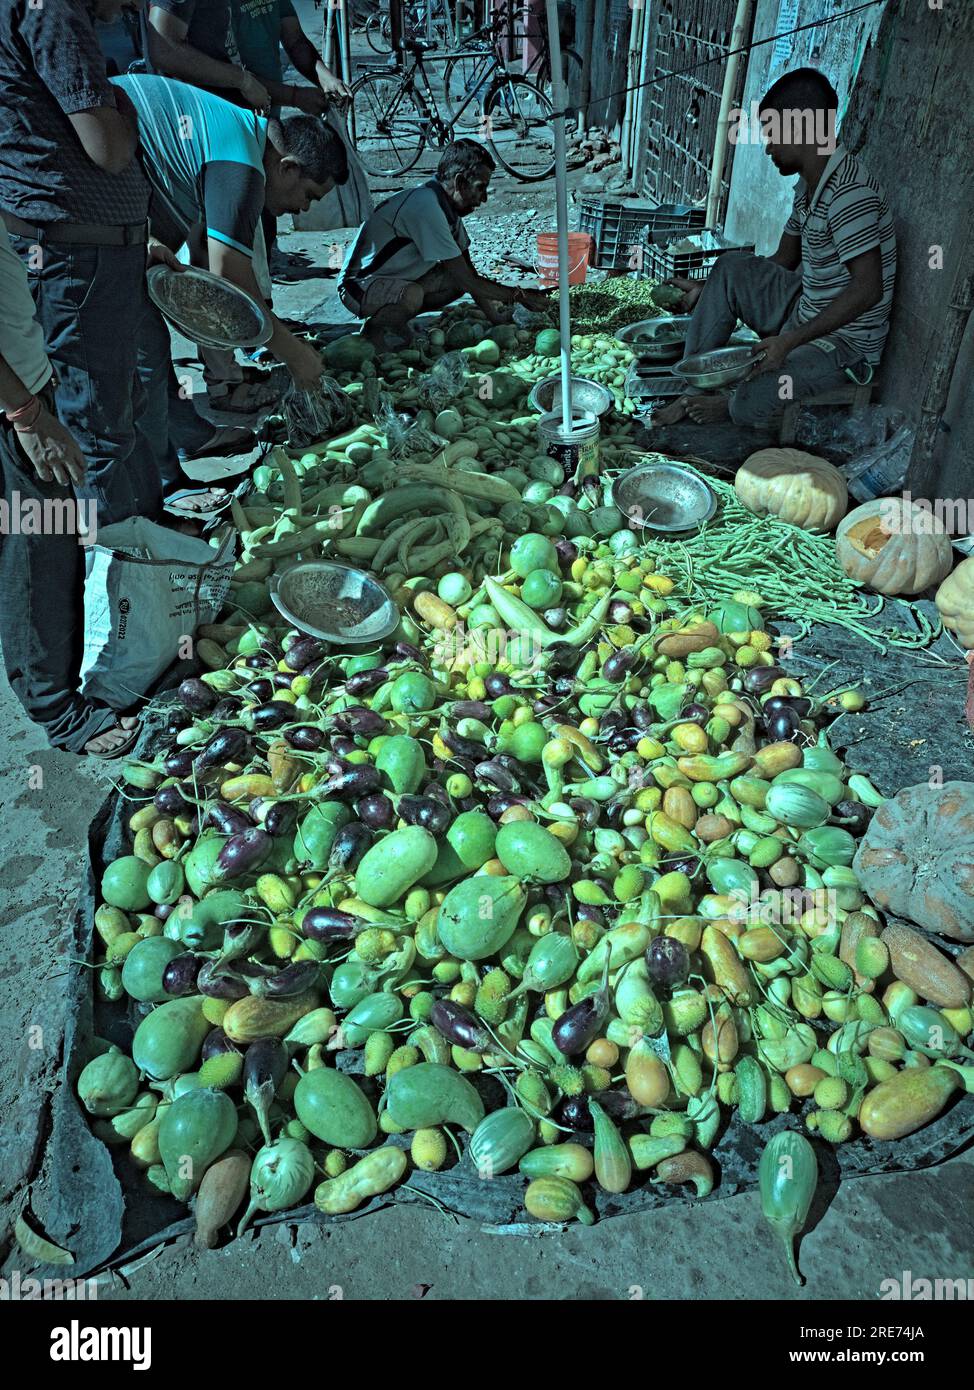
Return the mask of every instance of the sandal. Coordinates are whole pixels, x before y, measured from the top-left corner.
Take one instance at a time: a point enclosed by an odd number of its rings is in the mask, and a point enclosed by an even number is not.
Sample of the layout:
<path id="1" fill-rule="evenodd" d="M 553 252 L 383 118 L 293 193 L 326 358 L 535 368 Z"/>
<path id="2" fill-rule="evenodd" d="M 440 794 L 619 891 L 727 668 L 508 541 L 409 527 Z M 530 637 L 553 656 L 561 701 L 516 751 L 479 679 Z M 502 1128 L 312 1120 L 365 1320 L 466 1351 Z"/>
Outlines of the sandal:
<path id="1" fill-rule="evenodd" d="M 261 381 L 246 381 L 230 386 L 226 392 L 214 396 L 212 388 L 209 393 L 209 405 L 214 411 L 252 415 L 263 409 L 275 406 L 280 400 L 280 389 L 266 381 L 267 373 L 253 368 L 258 371 Z"/>
<path id="2" fill-rule="evenodd" d="M 178 450 L 178 456 L 181 463 L 217 458 L 233 457 L 250 453 L 256 447 L 257 441 L 254 431 L 245 426 L 226 426 L 217 428 L 209 440 L 194 451 Z"/>
<path id="3" fill-rule="evenodd" d="M 93 760 L 104 761 L 112 761 L 130 752 L 137 742 L 141 731 L 141 726 L 136 716 L 120 716 L 117 723 L 90 739 L 84 746 L 84 754 Z M 124 735 L 118 743 L 114 743 L 105 749 L 96 749 L 92 746 L 112 734 Z"/>

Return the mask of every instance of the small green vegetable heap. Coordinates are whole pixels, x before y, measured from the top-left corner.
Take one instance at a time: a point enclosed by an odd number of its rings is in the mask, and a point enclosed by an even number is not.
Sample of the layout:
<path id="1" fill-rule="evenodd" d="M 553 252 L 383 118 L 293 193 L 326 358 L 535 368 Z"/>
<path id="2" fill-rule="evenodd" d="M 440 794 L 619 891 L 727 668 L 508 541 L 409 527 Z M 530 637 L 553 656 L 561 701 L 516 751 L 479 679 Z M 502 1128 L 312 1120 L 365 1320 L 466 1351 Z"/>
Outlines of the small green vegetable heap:
<path id="1" fill-rule="evenodd" d="M 580 332 L 594 332 L 611 333 L 630 324 L 672 313 L 674 309 L 660 307 L 653 294 L 659 289 L 655 281 L 647 279 L 635 279 L 628 275 L 606 279 L 596 284 L 584 284 L 570 289 L 570 299 L 573 325 Z M 557 322 L 559 296 L 557 292 L 552 296 L 552 321 Z"/>

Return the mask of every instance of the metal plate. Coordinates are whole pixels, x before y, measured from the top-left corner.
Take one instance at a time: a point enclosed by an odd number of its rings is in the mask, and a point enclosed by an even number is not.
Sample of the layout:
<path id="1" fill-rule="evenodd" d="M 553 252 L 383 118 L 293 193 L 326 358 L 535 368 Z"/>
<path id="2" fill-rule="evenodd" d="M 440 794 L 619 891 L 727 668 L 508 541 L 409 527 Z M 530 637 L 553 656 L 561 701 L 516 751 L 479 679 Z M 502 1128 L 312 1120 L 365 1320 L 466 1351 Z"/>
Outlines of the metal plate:
<path id="1" fill-rule="evenodd" d="M 274 333 L 272 319 L 265 306 L 225 279 L 192 266 L 178 272 L 160 264 L 151 268 L 147 275 L 147 287 L 150 298 L 168 319 L 189 339 L 206 347 L 251 350 L 266 344 Z M 218 331 L 214 321 L 219 315 L 224 332 Z"/>
<path id="2" fill-rule="evenodd" d="M 702 389 L 709 389 L 738 382 L 748 375 L 757 361 L 750 346 L 740 346 L 726 348 L 684 359 L 672 368 L 673 373 L 682 377 L 689 385 Z"/>
<path id="3" fill-rule="evenodd" d="M 658 362 L 678 360 L 683 350 L 683 345 L 692 319 L 692 315 L 674 315 L 654 318 L 631 324 L 615 333 L 615 338 L 627 345 L 644 360 Z"/>
<path id="4" fill-rule="evenodd" d="M 312 561 L 295 564 L 273 576 L 270 582 L 270 596 L 275 606 L 285 619 L 303 632 L 342 647 L 362 647 L 381 642 L 394 631 L 400 620 L 399 611 L 386 589 L 364 571 L 328 561 Z"/>
<path id="5" fill-rule="evenodd" d="M 572 376 L 572 406 L 573 416 L 587 415 L 602 416 L 611 408 L 613 401 L 611 393 L 600 384 L 589 379 Z M 528 406 L 544 415 L 560 409 L 562 398 L 561 375 L 554 375 L 537 383 L 528 396 Z"/>
<path id="6" fill-rule="evenodd" d="M 716 494 L 700 477 L 677 465 L 650 464 L 628 470 L 617 477 L 612 488 L 612 502 L 632 525 L 663 534 L 682 533 L 697 529 L 713 516 L 717 506 Z"/>

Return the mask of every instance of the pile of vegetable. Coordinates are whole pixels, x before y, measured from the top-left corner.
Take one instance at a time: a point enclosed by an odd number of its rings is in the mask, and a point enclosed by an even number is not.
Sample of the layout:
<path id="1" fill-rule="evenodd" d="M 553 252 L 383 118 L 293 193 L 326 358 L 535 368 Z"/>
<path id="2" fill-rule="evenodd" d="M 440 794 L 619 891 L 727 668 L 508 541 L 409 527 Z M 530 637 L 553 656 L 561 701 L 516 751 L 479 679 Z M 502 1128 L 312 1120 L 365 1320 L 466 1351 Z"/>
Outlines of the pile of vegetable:
<path id="1" fill-rule="evenodd" d="M 133 1011 L 131 1049 L 102 1046 L 78 1077 L 78 1093 L 105 1142 L 125 1147 L 151 1189 L 194 1204 L 200 1244 L 311 1196 L 323 1214 L 346 1214 L 408 1177 L 464 1160 L 485 1176 L 520 1171 L 527 1213 L 541 1221 L 593 1220 L 593 1193 L 617 1194 L 645 1181 L 707 1197 L 718 1178 L 710 1152 L 728 1122 L 755 1126 L 790 1112 L 793 1127 L 769 1143 L 759 1173 L 766 1212 L 790 1243 L 810 1205 L 817 1165 L 809 1141 L 894 1140 L 918 1130 L 970 1086 L 972 948 L 955 959 L 905 923 L 881 918 L 852 865 L 881 796 L 829 748 L 829 714 L 863 704 L 856 689 L 817 693 L 776 664 L 768 598 L 750 587 L 706 595 L 706 574 L 686 585 L 599 495 L 580 492 L 538 448 L 522 401 L 528 378 L 553 369 L 543 352 L 516 359 L 529 342 L 497 331 L 478 345 L 465 393 L 425 423 L 440 442 L 435 456 L 396 462 L 372 420 L 295 458 L 280 448 L 255 473 L 255 491 L 235 513 L 245 544 L 225 621 L 200 633 L 201 676 L 182 682 L 156 756 L 125 766 L 131 851 L 105 867 L 96 919 L 99 992 Z M 401 627 L 380 650 L 343 654 L 283 626 L 266 596 L 272 568 L 325 542 L 327 552 L 377 571 L 402 607 Z M 374 362 L 359 342 L 332 348 L 330 371 L 380 374 L 402 411 L 419 402 L 427 362 L 419 350 Z M 495 347 L 487 379 L 510 403 L 477 410 L 478 384 Z M 626 458 L 629 425 L 620 420 L 606 434 L 609 462 Z M 448 315 L 429 351 L 465 350 Z M 598 349 L 613 380 L 622 352 Z M 783 1182 L 779 1149 L 791 1154 L 794 1182 Z"/>

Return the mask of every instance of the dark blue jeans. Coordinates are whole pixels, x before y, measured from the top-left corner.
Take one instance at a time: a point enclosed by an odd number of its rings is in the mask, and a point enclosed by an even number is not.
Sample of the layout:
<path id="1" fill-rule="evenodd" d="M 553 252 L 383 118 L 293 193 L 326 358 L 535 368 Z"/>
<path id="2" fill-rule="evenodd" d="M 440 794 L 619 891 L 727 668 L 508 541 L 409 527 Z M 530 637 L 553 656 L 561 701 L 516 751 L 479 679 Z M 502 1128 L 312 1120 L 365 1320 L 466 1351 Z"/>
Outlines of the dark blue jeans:
<path id="1" fill-rule="evenodd" d="M 160 312 L 147 297 L 138 332 L 138 354 L 137 373 L 144 404 L 141 425 L 149 443 L 153 464 L 166 496 L 191 483 L 180 467 L 177 449 L 193 455 L 213 436 L 216 427 L 197 413 L 173 366 L 170 333 Z"/>
<path id="2" fill-rule="evenodd" d="M 139 330 L 148 300 L 145 284 L 145 246 L 99 247 L 44 242 L 40 247 L 24 237 L 16 237 L 13 244 L 26 265 L 49 356 L 60 380 L 56 404 L 61 420 L 77 440 L 87 461 L 87 482 L 78 494 L 95 502 L 99 527 L 137 515 L 156 519 L 161 507 L 161 490 L 151 447 L 141 426 L 144 398 L 136 367 Z"/>
<path id="3" fill-rule="evenodd" d="M 21 525 L 30 508 L 56 503 L 68 506 L 74 501 L 72 489 L 40 482 L 20 448 L 15 431 L 0 416 L 0 485 L 6 506 L 5 533 L 0 535 L 0 645 L 12 690 L 30 719 L 41 727 L 52 746 L 80 753 L 85 743 L 114 724 L 116 715 L 104 705 L 88 702 L 77 693 L 83 646 L 84 553 L 76 534 L 48 525 L 39 534 L 22 534 Z"/>

